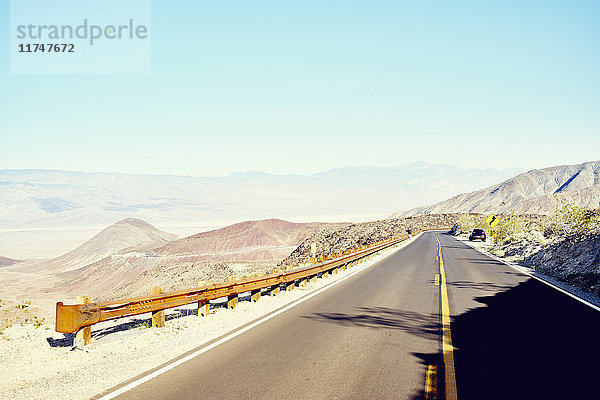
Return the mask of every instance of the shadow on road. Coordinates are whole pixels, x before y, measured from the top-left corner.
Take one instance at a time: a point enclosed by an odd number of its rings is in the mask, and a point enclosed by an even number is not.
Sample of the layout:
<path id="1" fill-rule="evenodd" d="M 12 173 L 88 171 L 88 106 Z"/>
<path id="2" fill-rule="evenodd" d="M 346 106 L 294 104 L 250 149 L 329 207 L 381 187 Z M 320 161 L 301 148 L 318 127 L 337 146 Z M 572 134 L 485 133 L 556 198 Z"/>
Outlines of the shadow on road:
<path id="1" fill-rule="evenodd" d="M 460 399 L 556 399 L 597 398 L 597 389 L 594 384 L 597 378 L 598 361 L 600 357 L 600 313 L 537 281 L 530 279 L 508 290 L 489 296 L 475 298 L 484 306 L 476 308 L 454 318 L 451 326 L 453 339 L 458 394 Z"/>
<path id="2" fill-rule="evenodd" d="M 482 282 L 460 281 L 453 281 L 446 284 L 455 288 L 462 289 L 472 289 L 484 291 L 490 291 L 497 292 L 498 290 L 502 290 L 509 289 L 515 285 L 501 285 L 495 284 L 488 282 Z"/>
<path id="3" fill-rule="evenodd" d="M 363 307 L 358 309 L 355 314 L 335 313 L 317 313 L 304 317 L 324 322 L 333 323 L 344 326 L 357 327 L 361 327 L 373 329 L 398 329 L 417 336 L 435 339 L 438 335 L 439 331 L 438 315 L 426 314 L 383 307 Z"/>

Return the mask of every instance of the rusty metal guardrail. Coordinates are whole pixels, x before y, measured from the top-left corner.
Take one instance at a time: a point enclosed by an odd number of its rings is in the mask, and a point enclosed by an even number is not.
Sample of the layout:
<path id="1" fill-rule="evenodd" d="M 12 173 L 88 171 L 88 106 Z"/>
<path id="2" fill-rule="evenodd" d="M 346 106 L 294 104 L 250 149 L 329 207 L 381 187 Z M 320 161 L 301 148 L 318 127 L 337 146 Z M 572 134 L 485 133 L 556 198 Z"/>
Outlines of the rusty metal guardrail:
<path id="1" fill-rule="evenodd" d="M 282 284 L 288 284 L 296 281 L 313 277 L 320 273 L 325 273 L 354 262 L 405 240 L 409 237 L 404 235 L 359 248 L 345 251 L 333 258 L 308 266 L 291 270 L 275 272 L 262 276 L 247 278 L 235 281 L 211 284 L 195 288 L 107 302 L 67 305 L 60 302 L 56 302 L 56 331 L 62 333 L 73 333 L 100 322 L 183 306 L 197 302 L 199 306 L 206 304 L 210 300 L 234 296 L 251 291 L 255 291 L 265 288 L 278 287 Z"/>

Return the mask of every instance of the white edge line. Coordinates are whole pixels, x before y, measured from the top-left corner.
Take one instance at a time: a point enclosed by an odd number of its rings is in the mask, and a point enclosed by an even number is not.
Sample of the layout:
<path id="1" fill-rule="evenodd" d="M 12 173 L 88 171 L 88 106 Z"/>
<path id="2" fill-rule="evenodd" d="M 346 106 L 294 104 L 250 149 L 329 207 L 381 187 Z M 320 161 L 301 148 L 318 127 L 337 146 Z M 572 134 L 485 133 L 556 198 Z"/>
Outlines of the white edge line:
<path id="1" fill-rule="evenodd" d="M 378 259 L 369 264 L 355 270 L 343 277 L 303 297 L 249 325 L 224 337 L 221 339 L 192 353 L 167 365 L 104 396 L 97 400 L 109 400 L 127 392 L 140 385 L 147 382 L 172 369 L 212 349 L 234 338 L 259 325 L 284 312 L 300 304 L 340 283 L 358 273 L 370 267 L 410 244 L 422 234 L 422 231 L 412 239 L 409 239 L 408 243 L 382 256 Z"/>
<path id="2" fill-rule="evenodd" d="M 526 270 L 525 268 L 518 265 L 514 265 L 510 262 L 502 259 L 490 253 L 485 252 L 473 245 L 465 241 L 455 238 L 455 239 L 460 241 L 466 244 L 470 247 L 478 251 L 482 254 L 487 256 L 508 266 L 551 287 L 596 310 L 596 311 L 600 311 L 600 307 L 596 306 L 595 304 L 591 303 L 584 299 L 548 281 Z"/>

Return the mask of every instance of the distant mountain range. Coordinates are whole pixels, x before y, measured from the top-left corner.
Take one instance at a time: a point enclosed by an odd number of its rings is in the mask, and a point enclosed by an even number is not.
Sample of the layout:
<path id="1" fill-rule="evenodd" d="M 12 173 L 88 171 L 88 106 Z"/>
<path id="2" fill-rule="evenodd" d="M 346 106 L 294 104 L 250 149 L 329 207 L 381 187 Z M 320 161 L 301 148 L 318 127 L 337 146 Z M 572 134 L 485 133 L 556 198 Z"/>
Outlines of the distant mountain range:
<path id="1" fill-rule="evenodd" d="M 188 225 L 221 226 L 240 221 L 269 218 L 278 218 L 307 221 L 369 220 L 384 217 L 399 207 L 406 209 L 420 205 L 436 202 L 455 194 L 479 188 L 509 177 L 522 171 L 514 168 L 501 170 L 487 169 L 468 169 L 454 166 L 417 162 L 390 168 L 364 167 L 350 167 L 335 169 L 311 175 L 274 175 L 256 171 L 235 173 L 224 177 L 204 177 L 74 172 L 47 170 L 0 170 L 0 225 L 4 229 L 25 229 L 75 227 L 104 227 L 126 218 L 139 218 L 161 227 Z"/>
<path id="2" fill-rule="evenodd" d="M 541 169 L 535 169 L 506 180 L 498 184 L 475 191 L 458 195 L 441 202 L 428 206 L 419 207 L 406 211 L 398 211 L 390 217 L 396 217 L 426 214 L 459 212 L 498 213 L 510 211 L 531 214 L 549 214 L 555 211 L 562 201 L 566 201 L 584 208 L 593 209 L 600 208 L 600 161 L 593 161 L 580 164 L 558 166 Z"/>

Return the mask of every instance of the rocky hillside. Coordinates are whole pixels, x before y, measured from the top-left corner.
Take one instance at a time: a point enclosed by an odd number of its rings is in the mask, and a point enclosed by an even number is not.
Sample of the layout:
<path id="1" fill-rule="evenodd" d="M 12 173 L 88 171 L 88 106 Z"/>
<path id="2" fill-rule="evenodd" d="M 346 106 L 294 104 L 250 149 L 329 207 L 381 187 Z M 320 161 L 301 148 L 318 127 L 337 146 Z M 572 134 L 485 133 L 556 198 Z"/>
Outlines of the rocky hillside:
<path id="1" fill-rule="evenodd" d="M 0 256 L 0 267 L 9 266 L 22 262 L 22 261 Z"/>
<path id="2" fill-rule="evenodd" d="M 451 228 L 458 220 L 459 214 L 438 214 L 403 218 L 390 219 L 378 221 L 353 224 L 340 228 L 333 228 L 316 233 L 307 239 L 290 255 L 279 265 L 286 267 L 308 262 L 310 257 L 311 244 L 316 242 L 317 256 L 337 252 L 373 243 L 377 241 L 403 235 L 409 229 L 415 232 L 421 229 L 444 227 Z"/>
<path id="3" fill-rule="evenodd" d="M 129 218 L 120 221 L 108 227 L 76 249 L 52 260 L 46 261 L 31 268 L 37 272 L 52 273 L 59 273 L 76 270 L 112 255 L 135 252 L 144 252 L 172 241 L 179 238 L 175 235 L 161 231 L 144 221 L 137 219 Z"/>
<path id="4" fill-rule="evenodd" d="M 553 244 L 543 247 L 538 251 L 524 258 L 521 263 L 525 266 L 533 268 L 537 271 L 553 277 L 559 280 L 593 295 L 600 297 L 600 234 L 596 234 L 581 241 L 577 241 L 563 240 Z"/>
<path id="5" fill-rule="evenodd" d="M 549 214 L 554 212 L 557 206 L 563 200 L 584 208 L 593 209 L 600 207 L 600 160 L 581 164 L 551 167 L 539 170 L 534 170 L 524 173 L 493 186 L 473 192 L 461 194 L 439 203 L 432 205 L 395 213 L 392 217 L 426 214 L 457 212 L 462 213 L 498 213 L 512 211 L 522 214 Z"/>

